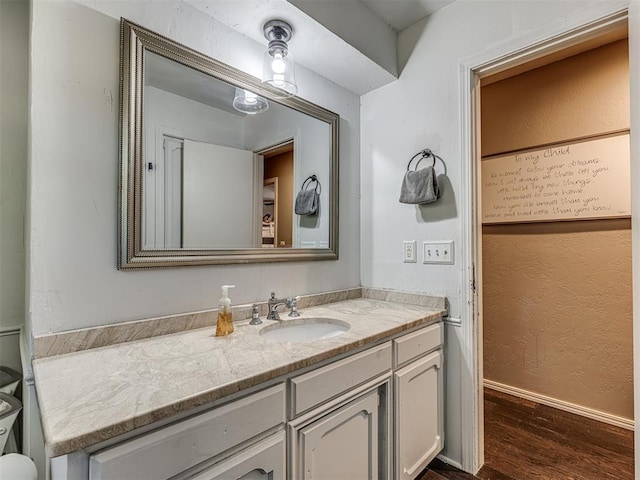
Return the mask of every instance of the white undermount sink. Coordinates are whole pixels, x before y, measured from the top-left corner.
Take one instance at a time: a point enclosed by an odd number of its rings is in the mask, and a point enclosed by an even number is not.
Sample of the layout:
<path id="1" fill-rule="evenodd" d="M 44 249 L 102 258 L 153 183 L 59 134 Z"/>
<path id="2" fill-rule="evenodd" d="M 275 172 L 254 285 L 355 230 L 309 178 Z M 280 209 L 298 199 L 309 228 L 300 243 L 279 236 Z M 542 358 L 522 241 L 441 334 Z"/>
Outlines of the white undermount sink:
<path id="1" fill-rule="evenodd" d="M 325 339 L 334 337 L 340 335 L 349 330 L 350 324 L 340 320 L 328 318 L 313 317 L 309 318 L 285 319 L 278 323 L 266 326 L 259 330 L 259 335 L 268 340 L 283 342 L 300 342 Z"/>

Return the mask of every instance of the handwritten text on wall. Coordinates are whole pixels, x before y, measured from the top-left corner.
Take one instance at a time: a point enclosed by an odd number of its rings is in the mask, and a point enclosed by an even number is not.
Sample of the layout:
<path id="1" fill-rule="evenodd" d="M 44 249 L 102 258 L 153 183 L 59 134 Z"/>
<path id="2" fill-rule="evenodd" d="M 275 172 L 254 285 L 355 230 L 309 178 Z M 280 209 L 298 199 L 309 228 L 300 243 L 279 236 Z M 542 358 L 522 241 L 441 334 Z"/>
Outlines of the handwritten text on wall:
<path id="1" fill-rule="evenodd" d="M 525 222 L 616 217 L 630 216 L 630 166 L 629 137 L 627 133 L 523 152 L 482 159 L 482 185 L 483 223 Z"/>

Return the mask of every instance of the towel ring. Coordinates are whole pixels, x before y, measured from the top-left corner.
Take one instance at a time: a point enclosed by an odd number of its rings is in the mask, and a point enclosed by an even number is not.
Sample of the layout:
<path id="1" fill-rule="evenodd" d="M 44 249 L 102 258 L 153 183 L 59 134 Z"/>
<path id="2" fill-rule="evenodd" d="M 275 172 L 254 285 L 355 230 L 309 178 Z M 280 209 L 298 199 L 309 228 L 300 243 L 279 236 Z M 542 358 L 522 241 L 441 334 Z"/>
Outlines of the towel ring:
<path id="1" fill-rule="evenodd" d="M 311 183 L 312 182 L 316 182 L 316 186 L 315 188 L 319 195 L 321 192 L 321 188 L 322 190 L 321 184 L 317 178 L 318 177 L 314 174 L 313 174 L 306 178 L 302 185 L 301 190 L 305 190 L 306 185 L 307 187 L 307 182 Z"/>
<path id="2" fill-rule="evenodd" d="M 435 167 L 436 159 L 440 160 L 444 166 L 445 174 L 446 176 L 446 165 L 443 159 L 437 155 L 436 155 L 429 149 L 427 148 L 420 151 L 413 156 L 410 160 L 407 166 L 407 171 L 409 171 L 411 164 L 416 157 L 422 155 L 420 159 L 416 162 L 415 169 L 417 170 L 420 163 L 423 159 L 431 157 L 433 161 L 432 167 Z"/>

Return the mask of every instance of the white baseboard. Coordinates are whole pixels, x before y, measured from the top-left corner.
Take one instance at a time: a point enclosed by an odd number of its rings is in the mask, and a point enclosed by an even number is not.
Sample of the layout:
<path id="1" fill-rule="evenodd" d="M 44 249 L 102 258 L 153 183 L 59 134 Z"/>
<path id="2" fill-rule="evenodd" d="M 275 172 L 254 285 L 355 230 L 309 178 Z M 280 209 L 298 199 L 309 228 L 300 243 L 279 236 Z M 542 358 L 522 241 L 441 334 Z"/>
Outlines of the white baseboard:
<path id="1" fill-rule="evenodd" d="M 444 455 L 440 454 L 436 456 L 439 459 L 443 462 L 454 467 L 460 469 L 458 470 L 463 470 L 462 466 L 460 463 L 453 460 Z"/>
<path id="2" fill-rule="evenodd" d="M 615 426 L 630 430 L 634 430 L 635 422 L 633 420 L 579 405 L 574 404 L 536 393 L 496 382 L 490 380 L 484 379 L 484 386 L 488 388 L 555 408 Z"/>

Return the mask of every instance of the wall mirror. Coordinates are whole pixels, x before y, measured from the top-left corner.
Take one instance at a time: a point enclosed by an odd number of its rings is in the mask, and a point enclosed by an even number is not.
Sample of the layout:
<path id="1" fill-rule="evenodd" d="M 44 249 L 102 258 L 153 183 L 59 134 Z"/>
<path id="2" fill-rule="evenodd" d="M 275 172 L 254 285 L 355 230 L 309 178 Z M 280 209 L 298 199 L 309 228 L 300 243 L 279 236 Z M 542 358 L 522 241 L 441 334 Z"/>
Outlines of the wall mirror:
<path id="1" fill-rule="evenodd" d="M 281 98 L 277 89 L 262 85 L 258 79 L 123 19 L 121 25 L 121 39 L 120 210 L 118 267 L 123 269 L 212 264 L 338 259 L 338 115 L 298 97 Z M 299 216 L 294 213 L 295 195 L 309 175 L 316 175 L 322 182 L 319 213 L 313 216 Z"/>

